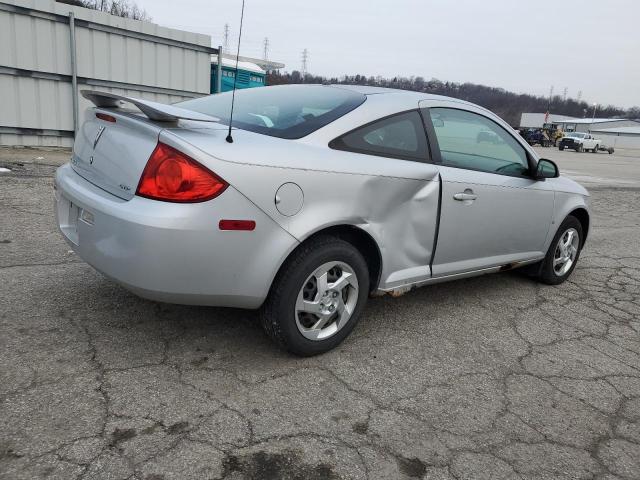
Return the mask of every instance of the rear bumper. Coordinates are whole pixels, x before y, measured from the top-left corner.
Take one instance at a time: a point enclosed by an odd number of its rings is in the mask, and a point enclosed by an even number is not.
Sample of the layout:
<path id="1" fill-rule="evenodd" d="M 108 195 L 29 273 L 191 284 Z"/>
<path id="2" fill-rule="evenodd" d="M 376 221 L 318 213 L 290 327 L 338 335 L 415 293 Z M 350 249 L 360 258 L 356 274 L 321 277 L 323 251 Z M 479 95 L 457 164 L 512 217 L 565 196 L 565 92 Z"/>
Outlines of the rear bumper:
<path id="1" fill-rule="evenodd" d="M 73 171 L 68 164 L 59 168 L 56 174 L 56 216 L 61 233 L 77 254 L 85 261 L 108 277 L 142 297 L 164 302 L 249 308 L 258 308 L 265 299 L 277 270 L 288 254 L 299 242 L 231 186 L 220 196 L 208 202 L 189 204 L 165 203 L 138 197 L 125 201 L 98 188 Z M 220 231 L 218 225 L 220 219 L 247 219 L 256 221 L 255 231 Z"/>

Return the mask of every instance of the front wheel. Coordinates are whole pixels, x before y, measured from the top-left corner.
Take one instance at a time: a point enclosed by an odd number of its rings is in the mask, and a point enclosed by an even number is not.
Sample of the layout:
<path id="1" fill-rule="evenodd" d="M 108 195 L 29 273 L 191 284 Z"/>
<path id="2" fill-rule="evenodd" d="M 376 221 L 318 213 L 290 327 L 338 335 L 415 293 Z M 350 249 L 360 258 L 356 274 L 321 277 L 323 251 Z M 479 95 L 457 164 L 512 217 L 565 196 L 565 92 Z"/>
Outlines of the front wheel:
<path id="1" fill-rule="evenodd" d="M 584 147 L 582 144 L 580 145 L 576 148 L 576 152 L 581 153 L 585 152 L 584 151 Z"/>
<path id="2" fill-rule="evenodd" d="M 268 336 L 284 349 L 299 356 L 312 356 L 331 350 L 343 341 L 352 331 L 367 300 L 369 289 L 369 273 L 367 265 L 361 254 L 352 244 L 335 237 L 319 237 L 299 247 L 285 263 L 273 283 L 270 293 L 261 310 L 261 322 Z"/>
<path id="3" fill-rule="evenodd" d="M 553 240 L 541 265 L 538 276 L 539 280 L 550 285 L 556 285 L 562 283 L 570 276 L 574 269 L 579 258 L 583 241 L 583 232 L 581 224 L 574 216 L 568 216 L 563 222 L 557 232 Z"/>

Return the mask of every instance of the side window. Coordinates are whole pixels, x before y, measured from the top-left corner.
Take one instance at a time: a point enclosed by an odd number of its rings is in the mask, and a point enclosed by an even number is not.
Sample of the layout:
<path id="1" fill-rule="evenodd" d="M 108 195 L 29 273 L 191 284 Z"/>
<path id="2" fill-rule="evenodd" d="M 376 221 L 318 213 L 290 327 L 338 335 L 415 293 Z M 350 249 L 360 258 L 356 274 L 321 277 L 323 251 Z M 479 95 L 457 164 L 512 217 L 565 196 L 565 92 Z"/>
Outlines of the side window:
<path id="1" fill-rule="evenodd" d="M 431 108 L 429 112 L 439 146 L 443 165 L 508 175 L 525 175 L 529 173 L 529 167 L 525 149 L 509 133 L 496 123 L 486 117 L 470 112 L 461 110 L 444 108 Z"/>
<path id="2" fill-rule="evenodd" d="M 416 111 L 410 111 L 379 120 L 352 131 L 332 141 L 329 146 L 335 149 L 380 156 L 386 156 L 404 159 L 425 161 L 428 157 L 426 136 L 420 114 Z"/>

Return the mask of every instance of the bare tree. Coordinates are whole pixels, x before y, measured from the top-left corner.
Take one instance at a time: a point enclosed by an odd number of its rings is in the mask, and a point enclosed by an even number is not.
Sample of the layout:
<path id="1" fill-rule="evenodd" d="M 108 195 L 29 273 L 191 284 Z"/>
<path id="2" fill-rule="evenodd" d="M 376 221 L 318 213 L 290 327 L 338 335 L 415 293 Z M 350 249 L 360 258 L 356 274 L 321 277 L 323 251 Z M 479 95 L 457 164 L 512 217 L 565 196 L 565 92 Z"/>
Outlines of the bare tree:
<path id="1" fill-rule="evenodd" d="M 139 7 L 134 1 L 130 0 L 56 0 L 58 2 L 105 12 L 109 13 L 116 16 L 145 21 L 151 20 L 151 18 L 147 12 Z"/>

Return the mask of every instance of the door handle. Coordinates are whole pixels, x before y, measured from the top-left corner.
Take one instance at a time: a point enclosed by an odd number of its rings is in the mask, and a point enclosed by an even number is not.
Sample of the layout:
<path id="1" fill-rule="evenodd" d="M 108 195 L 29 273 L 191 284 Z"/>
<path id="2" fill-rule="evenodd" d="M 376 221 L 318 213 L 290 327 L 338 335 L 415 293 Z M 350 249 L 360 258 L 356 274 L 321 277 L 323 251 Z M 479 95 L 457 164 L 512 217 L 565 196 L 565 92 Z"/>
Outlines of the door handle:
<path id="1" fill-rule="evenodd" d="M 466 192 L 457 193 L 453 195 L 453 198 L 458 201 L 472 201 L 476 199 L 477 195 L 473 193 L 469 190 L 464 191 Z"/>

